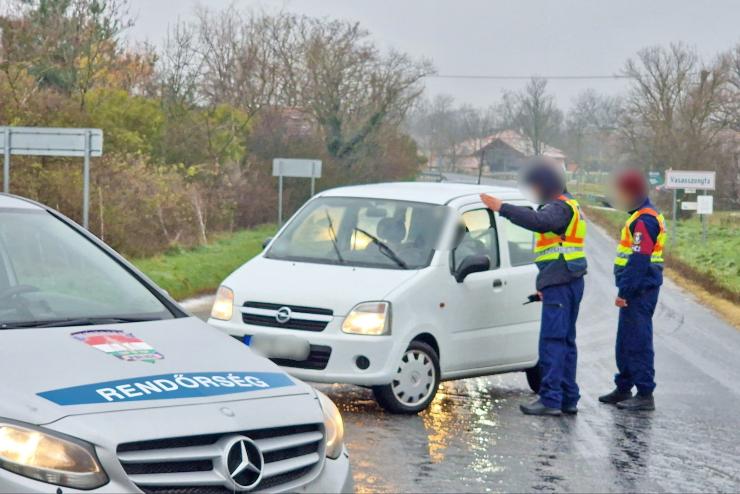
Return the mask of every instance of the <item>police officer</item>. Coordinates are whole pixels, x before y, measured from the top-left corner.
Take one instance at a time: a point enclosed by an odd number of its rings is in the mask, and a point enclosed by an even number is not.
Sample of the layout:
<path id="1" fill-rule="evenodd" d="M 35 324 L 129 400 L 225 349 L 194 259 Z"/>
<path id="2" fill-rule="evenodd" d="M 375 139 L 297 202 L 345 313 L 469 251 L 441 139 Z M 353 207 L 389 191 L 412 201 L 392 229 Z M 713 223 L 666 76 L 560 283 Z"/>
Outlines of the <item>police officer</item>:
<path id="1" fill-rule="evenodd" d="M 618 372 L 615 377 L 616 390 L 599 398 L 602 403 L 615 404 L 621 409 L 635 411 L 655 409 L 653 394 L 655 382 L 652 316 L 656 308 L 660 287 L 663 282 L 663 250 L 666 239 L 665 220 L 648 198 L 648 186 L 644 174 L 638 170 L 628 169 L 616 174 L 616 200 L 630 215 L 621 231 L 621 239 L 617 249 L 614 271 L 618 293 L 615 304 L 619 309 L 619 317 L 616 344 L 616 361 Z M 631 395 L 634 387 L 638 390 L 636 396 Z"/>
<path id="2" fill-rule="evenodd" d="M 536 240 L 534 250 L 539 271 L 536 287 L 543 303 L 539 347 L 539 364 L 542 376 L 539 399 L 533 403 L 519 406 L 522 412 L 529 415 L 548 415 L 575 414 L 580 396 L 576 378 L 577 357 L 576 336 L 576 322 L 584 289 L 583 277 L 588 269 L 584 249 L 586 225 L 577 202 L 565 189 L 563 169 L 553 162 L 540 157 L 529 164 L 522 175 L 522 183 L 532 191 L 533 201 L 542 204 L 536 211 L 526 207 L 504 204 L 500 199 L 482 193 L 481 198 L 486 206 L 523 228 L 536 232 Z"/>

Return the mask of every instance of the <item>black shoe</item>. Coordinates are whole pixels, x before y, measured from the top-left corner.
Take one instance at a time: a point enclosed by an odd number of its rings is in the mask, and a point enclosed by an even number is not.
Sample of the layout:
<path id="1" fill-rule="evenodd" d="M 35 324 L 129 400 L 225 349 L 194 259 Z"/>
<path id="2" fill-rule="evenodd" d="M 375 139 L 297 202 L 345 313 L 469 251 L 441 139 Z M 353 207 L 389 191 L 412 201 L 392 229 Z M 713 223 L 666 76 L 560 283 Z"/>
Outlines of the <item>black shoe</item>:
<path id="1" fill-rule="evenodd" d="M 561 409 L 563 414 L 570 415 L 575 415 L 578 413 L 578 409 L 577 405 L 571 405 L 569 406 L 565 406 Z"/>
<path id="2" fill-rule="evenodd" d="M 520 405 L 520 410 L 526 415 L 549 416 L 560 416 L 562 412 L 560 409 L 547 407 L 543 404 L 539 400 L 527 405 Z"/>
<path id="3" fill-rule="evenodd" d="M 630 399 L 617 403 L 617 408 L 630 411 L 651 411 L 655 410 L 655 405 L 653 395 L 642 396 L 638 394 L 634 397 Z"/>
<path id="4" fill-rule="evenodd" d="M 599 397 L 598 399 L 601 403 L 612 404 L 617 404 L 623 401 L 630 400 L 633 396 L 631 391 L 626 392 L 622 392 L 616 389 L 608 394 Z"/>

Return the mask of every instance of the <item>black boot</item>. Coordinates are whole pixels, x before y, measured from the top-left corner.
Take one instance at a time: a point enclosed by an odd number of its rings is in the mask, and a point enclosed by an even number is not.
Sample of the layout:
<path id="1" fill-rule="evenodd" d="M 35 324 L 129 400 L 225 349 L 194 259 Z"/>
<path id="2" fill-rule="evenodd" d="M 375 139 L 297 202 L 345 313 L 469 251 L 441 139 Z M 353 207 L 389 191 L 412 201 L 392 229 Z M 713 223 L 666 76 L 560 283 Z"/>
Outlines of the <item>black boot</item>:
<path id="1" fill-rule="evenodd" d="M 599 397 L 598 399 L 601 403 L 612 404 L 617 404 L 623 401 L 630 400 L 633 396 L 631 391 L 626 392 L 622 392 L 616 389 L 608 394 Z"/>
<path id="2" fill-rule="evenodd" d="M 527 405 L 520 405 L 520 410 L 526 415 L 549 416 L 560 416 L 562 412 L 560 409 L 547 407 L 539 400 Z"/>
<path id="3" fill-rule="evenodd" d="M 561 410 L 563 411 L 561 412 L 567 415 L 575 415 L 578 413 L 578 409 L 577 405 L 569 405 L 567 406 L 563 406 Z"/>
<path id="4" fill-rule="evenodd" d="M 639 394 L 634 397 L 624 401 L 617 403 L 617 408 L 630 411 L 651 411 L 655 410 L 655 405 L 653 395 L 639 395 Z"/>

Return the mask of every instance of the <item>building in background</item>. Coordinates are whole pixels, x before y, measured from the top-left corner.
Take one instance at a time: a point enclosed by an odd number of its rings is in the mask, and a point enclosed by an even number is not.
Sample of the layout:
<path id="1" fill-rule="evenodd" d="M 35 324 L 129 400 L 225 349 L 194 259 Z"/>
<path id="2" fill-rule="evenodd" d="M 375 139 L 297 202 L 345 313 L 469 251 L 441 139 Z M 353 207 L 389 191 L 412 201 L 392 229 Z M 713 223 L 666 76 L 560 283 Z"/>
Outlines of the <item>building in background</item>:
<path id="1" fill-rule="evenodd" d="M 535 155 L 532 145 L 529 139 L 517 131 L 513 130 L 504 130 L 484 137 L 465 140 L 443 155 L 435 156 L 433 165 L 441 169 L 469 173 L 477 173 L 482 161 L 484 172 L 493 173 L 499 173 L 516 172 L 522 164 Z M 567 158 L 563 151 L 550 145 L 545 144 L 541 154 L 561 165 L 565 167 Z"/>

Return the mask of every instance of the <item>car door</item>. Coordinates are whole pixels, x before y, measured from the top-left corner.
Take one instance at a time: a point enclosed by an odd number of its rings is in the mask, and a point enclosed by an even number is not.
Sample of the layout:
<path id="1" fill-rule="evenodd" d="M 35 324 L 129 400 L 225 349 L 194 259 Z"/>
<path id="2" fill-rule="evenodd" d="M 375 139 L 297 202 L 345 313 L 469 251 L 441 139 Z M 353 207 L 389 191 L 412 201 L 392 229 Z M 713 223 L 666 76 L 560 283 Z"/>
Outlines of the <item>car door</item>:
<path id="1" fill-rule="evenodd" d="M 453 274 L 465 257 L 472 255 L 487 255 L 492 264 L 488 271 L 470 274 L 462 283 L 457 283 L 453 275 L 450 275 L 448 288 L 450 293 L 449 316 L 448 326 L 450 333 L 451 350 L 448 355 L 448 370 L 453 372 L 486 368 L 496 365 L 501 354 L 506 352 L 505 346 L 506 340 L 505 332 L 501 331 L 501 315 L 507 311 L 506 292 L 508 282 L 502 275 L 499 237 L 494 213 L 479 204 L 460 210 L 461 219 L 465 226 L 466 232 L 451 253 L 450 266 Z"/>
<path id="2" fill-rule="evenodd" d="M 506 325 L 506 353 L 501 355 L 504 364 L 528 363 L 537 358 L 541 304 L 537 303 L 524 304 L 527 300 L 528 296 L 536 292 L 536 279 L 538 270 L 534 262 L 535 256 L 533 252 L 534 233 L 518 226 L 502 217 L 498 217 L 502 256 L 502 275 L 506 280 L 506 294 L 508 305 L 506 312 L 502 314 L 500 323 Z M 529 204 L 522 203 L 516 205 L 527 206 Z"/>

